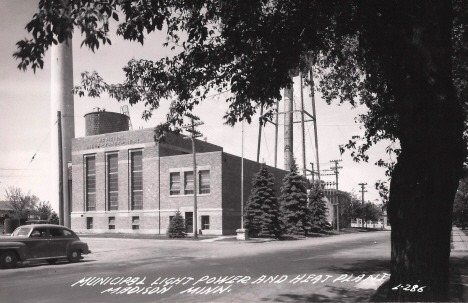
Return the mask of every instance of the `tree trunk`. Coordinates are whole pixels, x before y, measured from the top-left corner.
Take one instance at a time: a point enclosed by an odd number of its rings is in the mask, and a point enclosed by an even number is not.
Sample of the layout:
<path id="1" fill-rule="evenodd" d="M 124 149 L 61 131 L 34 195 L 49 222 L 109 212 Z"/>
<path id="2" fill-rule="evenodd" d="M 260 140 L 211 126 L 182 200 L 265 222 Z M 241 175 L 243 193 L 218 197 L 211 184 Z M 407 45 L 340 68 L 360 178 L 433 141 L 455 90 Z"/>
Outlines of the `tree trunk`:
<path id="1" fill-rule="evenodd" d="M 451 45 L 452 8 L 451 1 L 437 0 L 435 1 L 422 1 L 412 7 L 413 11 L 407 14 L 409 25 L 400 27 L 402 41 L 399 50 L 400 59 L 390 59 L 398 63 L 393 70 L 388 69 L 393 75 L 392 80 L 396 106 L 400 124 L 399 135 L 401 150 L 392 177 L 388 210 L 388 216 L 392 228 L 391 237 L 391 275 L 388 292 L 388 299 L 402 301 L 448 301 L 451 221 L 453 203 L 464 158 L 463 127 L 463 117 L 461 107 L 456 98 L 452 80 Z M 396 291 L 392 288 L 402 285 Z"/>

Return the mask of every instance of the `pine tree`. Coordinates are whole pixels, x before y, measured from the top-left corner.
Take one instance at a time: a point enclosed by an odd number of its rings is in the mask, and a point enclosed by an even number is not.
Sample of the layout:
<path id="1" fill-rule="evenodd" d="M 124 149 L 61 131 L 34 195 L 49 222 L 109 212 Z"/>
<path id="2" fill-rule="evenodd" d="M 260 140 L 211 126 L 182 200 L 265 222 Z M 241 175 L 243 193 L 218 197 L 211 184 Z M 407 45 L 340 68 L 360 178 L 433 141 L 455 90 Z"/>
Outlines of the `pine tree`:
<path id="1" fill-rule="evenodd" d="M 282 231 L 279 211 L 279 207 L 274 188 L 274 178 L 273 174 L 269 173 L 265 164 L 262 164 L 259 171 L 252 180 L 252 184 L 253 188 L 249 197 L 245 212 L 244 226 L 248 230 L 249 236 L 254 237 L 258 236 L 263 237 L 280 237 Z"/>
<path id="2" fill-rule="evenodd" d="M 318 181 L 311 184 L 309 196 L 309 202 L 308 206 L 310 211 L 311 227 L 311 231 L 316 232 L 324 232 L 328 224 L 327 219 L 327 214 L 328 210 L 324 199 L 324 195 L 323 190 L 321 185 Z"/>
<path id="3" fill-rule="evenodd" d="M 174 217 L 170 220 L 169 227 L 167 231 L 167 235 L 171 238 L 184 238 L 186 235 L 186 229 L 185 220 L 181 214 L 181 213 L 178 209 L 175 213 Z"/>
<path id="4" fill-rule="evenodd" d="M 298 173 L 295 161 L 293 160 L 290 171 L 283 179 L 283 185 L 281 189 L 282 194 L 280 198 L 282 214 L 282 220 L 284 224 L 285 231 L 289 234 L 294 234 L 307 235 L 310 228 L 310 219 L 307 198 L 307 192 L 304 180 Z"/>

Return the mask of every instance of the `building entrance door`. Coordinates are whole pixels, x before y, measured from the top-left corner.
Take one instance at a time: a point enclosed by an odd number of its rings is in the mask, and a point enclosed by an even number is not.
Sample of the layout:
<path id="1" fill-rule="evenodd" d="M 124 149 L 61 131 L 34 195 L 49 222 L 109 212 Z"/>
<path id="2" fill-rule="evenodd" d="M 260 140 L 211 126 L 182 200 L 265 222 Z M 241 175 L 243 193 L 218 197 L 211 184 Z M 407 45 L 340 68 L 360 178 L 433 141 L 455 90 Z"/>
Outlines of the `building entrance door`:
<path id="1" fill-rule="evenodd" d="M 186 232 L 189 233 L 193 233 L 193 212 L 185 212 Z"/>

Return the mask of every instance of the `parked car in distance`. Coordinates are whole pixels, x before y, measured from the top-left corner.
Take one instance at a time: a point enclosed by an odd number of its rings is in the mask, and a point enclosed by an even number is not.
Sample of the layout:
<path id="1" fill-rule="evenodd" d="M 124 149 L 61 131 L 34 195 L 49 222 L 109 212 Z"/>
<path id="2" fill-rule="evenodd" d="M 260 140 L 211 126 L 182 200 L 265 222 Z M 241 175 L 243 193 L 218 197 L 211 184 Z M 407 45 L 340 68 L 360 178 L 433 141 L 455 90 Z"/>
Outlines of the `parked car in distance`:
<path id="1" fill-rule="evenodd" d="M 70 229 L 63 226 L 48 224 L 41 224 L 39 225 L 26 225 L 18 227 L 10 236 L 6 236 L 0 237 L 0 268 L 14 268 L 18 261 L 46 260 L 50 264 L 54 264 L 61 258 L 66 258 L 71 263 L 77 262 L 82 258 L 82 254 L 87 254 L 91 253 L 88 247 L 87 243 L 81 241 L 79 237 Z"/>

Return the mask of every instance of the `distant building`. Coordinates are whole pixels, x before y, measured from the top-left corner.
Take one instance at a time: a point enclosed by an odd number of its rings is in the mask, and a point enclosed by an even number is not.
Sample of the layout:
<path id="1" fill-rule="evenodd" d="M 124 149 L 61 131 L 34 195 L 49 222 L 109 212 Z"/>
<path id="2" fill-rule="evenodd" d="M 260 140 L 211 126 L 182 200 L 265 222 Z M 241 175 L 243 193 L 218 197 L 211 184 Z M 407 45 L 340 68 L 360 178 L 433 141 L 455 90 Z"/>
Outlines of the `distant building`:
<path id="1" fill-rule="evenodd" d="M 13 212 L 13 210 L 10 204 L 12 202 L 8 201 L 0 201 L 0 220 L 4 221 L 3 220 L 3 218 L 8 218 L 12 216 Z"/>
<path id="2" fill-rule="evenodd" d="M 72 189 L 71 228 L 79 232 L 130 232 L 164 234 L 175 211 L 180 210 L 186 220 L 188 233 L 193 233 L 193 197 L 194 183 L 191 141 L 184 136 L 173 133 L 166 134 L 161 142 L 156 142 L 154 138 L 154 128 L 129 131 L 115 131 L 107 124 L 104 133 L 97 131 L 104 128 L 98 126 L 94 116 L 93 121 L 86 124 L 87 128 L 92 126 L 94 131 L 87 129 L 86 133 L 92 135 L 72 140 Z M 241 224 L 241 158 L 224 152 L 222 147 L 196 139 L 197 163 L 198 229 L 201 234 L 234 234 Z M 251 193 L 251 181 L 254 174 L 258 172 L 260 164 L 244 158 L 244 204 Z M 269 171 L 275 175 L 277 195 L 280 194 L 281 181 L 286 171 L 268 166 Z M 112 116 L 113 121 L 126 121 L 106 112 L 106 116 Z"/>
<path id="3" fill-rule="evenodd" d="M 13 211 L 13 210 L 10 205 L 10 201 L 0 201 L 0 233 L 2 233 L 4 229 L 4 225 L 5 219 L 10 218 L 12 217 Z"/>

